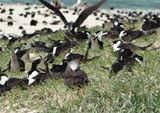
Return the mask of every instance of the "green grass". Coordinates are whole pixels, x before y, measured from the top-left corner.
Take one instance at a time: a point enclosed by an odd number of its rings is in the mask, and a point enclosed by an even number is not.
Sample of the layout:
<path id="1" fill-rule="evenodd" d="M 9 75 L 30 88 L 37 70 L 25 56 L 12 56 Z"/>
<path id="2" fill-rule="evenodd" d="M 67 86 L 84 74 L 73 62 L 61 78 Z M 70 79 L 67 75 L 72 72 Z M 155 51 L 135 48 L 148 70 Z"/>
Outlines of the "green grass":
<path id="1" fill-rule="evenodd" d="M 144 51 L 137 51 L 138 54 L 144 57 L 145 62 L 141 65 L 137 64 L 133 66 L 134 76 L 130 76 L 126 71 L 120 77 L 114 76 L 110 79 L 108 77 L 109 71 L 101 68 L 101 66 L 110 66 L 116 61 L 116 57 L 113 53 L 113 48 L 105 48 L 101 50 L 94 52 L 89 52 L 89 58 L 100 55 L 100 58 L 93 61 L 80 65 L 84 65 L 82 68 L 87 74 L 90 81 L 91 81 L 89 85 L 81 89 L 68 89 L 63 83 L 63 79 L 56 80 L 52 79 L 46 80 L 47 83 L 33 87 L 31 87 L 27 90 L 23 90 L 19 88 L 14 88 L 11 90 L 2 94 L 0 97 L 0 105 L 1 111 L 11 111 L 24 112 L 22 111 L 45 112 L 49 113 L 52 112 L 74 112 L 93 112 L 97 113 L 104 112 L 104 113 L 111 112 L 117 112 L 132 113 L 136 112 L 139 113 L 144 112 L 151 113 L 160 112 L 160 85 L 160 79 L 159 75 L 160 73 L 159 69 L 160 63 L 159 57 L 160 55 L 159 50 L 155 51 L 148 50 Z M 9 41 L 1 40 L 0 39 L 0 43 L 4 51 L 0 53 L 0 57 L 1 61 L 0 66 L 4 70 L 10 59 L 10 50 L 13 50 L 13 48 L 18 46 L 21 43 L 14 44 L 11 49 L 4 48 Z M 26 66 L 26 71 L 22 73 L 17 72 L 13 73 L 6 72 L 6 74 L 11 77 L 17 77 L 22 78 L 27 76 L 27 72 L 30 70 L 31 64 L 35 59 L 39 58 L 39 55 L 45 56 L 47 54 L 40 52 L 36 53 L 36 57 L 32 58 L 29 60 L 25 60 Z M 157 35 L 144 36 L 143 38 L 137 39 L 134 43 L 141 46 L 146 45 L 154 40 L 155 40 L 155 45 L 152 47 L 157 47 L 160 41 L 159 30 Z M 35 38 L 35 40 L 45 41 L 49 45 L 53 44 L 46 38 L 52 38 L 56 40 L 64 38 L 64 33 L 61 29 L 59 32 L 54 35 L 42 36 Z M 87 42 L 81 42 L 78 47 L 75 47 L 73 53 L 85 54 L 87 46 Z M 103 39 L 104 45 L 105 46 L 111 43 L 114 40 L 108 39 Z M 97 28 L 87 29 L 93 34 L 95 31 L 103 29 L 99 27 Z M 137 30 L 141 21 L 133 25 L 128 25 L 126 29 L 137 26 Z M 64 57 L 57 58 L 57 60 L 53 63 L 59 64 Z M 25 42 L 31 43 L 33 40 L 25 40 Z M 34 50 L 30 50 L 29 53 L 34 53 Z M 51 68 L 51 64 L 48 66 Z"/>

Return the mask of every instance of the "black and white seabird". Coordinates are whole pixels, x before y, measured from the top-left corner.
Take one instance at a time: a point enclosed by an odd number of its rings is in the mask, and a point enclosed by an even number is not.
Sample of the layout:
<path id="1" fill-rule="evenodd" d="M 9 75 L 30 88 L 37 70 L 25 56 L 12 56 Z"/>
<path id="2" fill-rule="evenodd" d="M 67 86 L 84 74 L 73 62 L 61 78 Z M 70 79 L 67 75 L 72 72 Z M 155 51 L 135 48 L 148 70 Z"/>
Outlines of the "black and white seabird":
<path id="1" fill-rule="evenodd" d="M 132 51 L 141 50 L 145 50 L 149 47 L 153 45 L 154 42 L 151 43 L 145 46 L 141 47 L 138 46 L 128 42 L 129 43 L 124 43 L 123 41 L 119 40 L 115 40 L 115 42 L 114 40 L 112 44 L 107 46 L 107 47 L 112 46 L 114 50 L 115 53 L 119 53 L 120 52 L 124 49 L 130 49 Z"/>
<path id="2" fill-rule="evenodd" d="M 155 14 L 152 16 L 152 20 L 156 21 L 160 26 L 160 18 L 156 15 Z"/>
<path id="3" fill-rule="evenodd" d="M 118 61 L 117 61 L 111 65 L 110 72 L 108 77 L 110 78 L 114 75 L 112 74 L 117 74 L 117 72 L 119 77 L 121 73 L 126 70 L 127 71 L 134 73 L 133 72 L 133 71 L 131 67 L 131 66 L 135 64 L 135 62 L 138 62 L 140 65 L 142 60 L 143 62 L 143 57 L 140 56 L 135 53 L 134 53 L 128 49 L 126 49 L 123 51 L 124 52 L 120 54 L 123 56 L 117 56 L 119 57 L 123 57 L 121 58 L 117 58 Z M 108 67 L 101 67 L 108 70 L 110 68 Z M 131 75 L 133 75 L 132 73 Z"/>
<path id="4" fill-rule="evenodd" d="M 75 54 L 71 52 L 66 54 L 65 59 L 69 60 L 67 61 L 77 60 L 81 62 L 83 62 L 87 61 L 88 55 L 88 51 L 89 53 L 88 49 L 85 54 L 86 55 L 77 54 L 79 53 Z"/>
<path id="5" fill-rule="evenodd" d="M 41 79 L 40 74 L 41 74 L 39 70 L 35 69 L 37 70 L 30 70 L 28 73 L 27 80 L 28 78 L 28 86 L 31 87 L 29 86 L 34 85 L 39 84 Z M 38 80 L 38 78 L 39 78 L 39 79 Z"/>
<path id="6" fill-rule="evenodd" d="M 36 60 L 32 62 L 31 70 L 29 71 L 33 71 L 38 69 L 43 71 L 44 72 L 49 72 L 48 64 L 42 56 L 40 56 L 40 59 L 36 59 Z"/>
<path id="7" fill-rule="evenodd" d="M 88 78 L 86 73 L 82 70 L 81 70 L 78 62 L 74 61 L 70 61 L 68 64 L 64 74 L 64 85 L 68 86 L 69 88 L 73 88 L 73 86 L 77 86 L 81 88 L 82 86 L 82 85 L 86 84 L 86 85 L 90 82 Z"/>
<path id="8" fill-rule="evenodd" d="M 29 87 L 33 85 L 33 86 L 41 84 L 42 82 L 45 83 L 45 80 L 49 78 L 54 78 L 58 76 L 60 74 L 53 74 L 46 72 L 48 73 L 42 73 L 37 69 L 35 70 L 31 70 L 28 72 L 28 76 L 26 78 L 28 81 L 28 85 Z"/>
<path id="9" fill-rule="evenodd" d="M 142 24 L 141 27 L 145 34 L 146 35 L 150 34 L 157 31 L 157 30 L 160 26 L 159 24 L 155 22 L 148 19 L 144 19 Z"/>
<path id="10" fill-rule="evenodd" d="M 49 70 L 53 73 L 64 73 L 64 72 L 66 69 L 67 65 L 69 61 L 65 59 L 63 59 L 61 64 L 60 65 L 56 64 L 53 64 L 51 69 Z"/>
<path id="11" fill-rule="evenodd" d="M 130 60 L 131 56 L 133 59 L 133 63 L 136 59 L 137 61 L 137 62 L 141 64 L 140 61 L 143 61 L 143 57 L 139 55 L 135 52 L 134 52 L 129 49 L 124 49 L 119 53 L 118 53 L 117 57 L 117 61 L 123 61 L 128 62 L 126 61 Z"/>
<path id="12" fill-rule="evenodd" d="M 77 53 L 76 54 L 72 53 L 71 52 L 66 54 L 65 59 L 65 60 L 69 61 L 76 60 L 80 63 L 83 63 L 81 62 L 85 63 L 91 61 L 92 61 L 99 58 L 101 56 L 95 56 L 91 58 L 88 58 L 88 55 L 89 51 L 87 50 L 85 54 L 86 55 L 82 55 Z"/>
<path id="13" fill-rule="evenodd" d="M 10 35 L 6 35 L 6 36 L 8 40 L 7 48 L 8 47 L 12 45 L 12 44 L 18 41 L 21 41 L 21 38 L 17 38 L 14 36 Z"/>
<path id="14" fill-rule="evenodd" d="M 143 36 L 144 35 L 143 31 L 139 30 L 132 30 L 135 28 L 130 28 L 132 29 L 122 31 L 120 32 L 119 37 L 121 39 L 124 41 L 129 42 L 133 40 L 137 39 Z"/>
<path id="15" fill-rule="evenodd" d="M 66 36 L 65 36 L 65 41 L 66 39 L 68 40 L 69 39 L 73 41 L 84 41 L 85 40 L 88 39 L 88 35 L 87 34 L 90 33 L 90 32 L 87 31 L 70 32 L 70 31 L 69 32 L 67 31 L 65 33 Z M 67 37 L 67 38 L 66 38 Z"/>
<path id="16" fill-rule="evenodd" d="M 17 86 L 18 86 L 22 88 L 23 89 L 27 89 L 28 80 L 24 78 L 20 79 L 22 78 L 17 78 L 9 77 L 5 74 L 0 74 L 0 88 L 7 88 L 9 91 L 12 87 Z"/>
<path id="17" fill-rule="evenodd" d="M 59 9 L 53 6 L 47 2 L 43 0 L 38 0 L 47 7 L 55 12 L 61 19 L 65 24 L 66 26 L 67 24 L 68 30 L 70 30 L 74 31 L 75 28 L 80 26 L 84 21 L 93 11 L 97 9 L 105 2 L 107 1 L 105 0 L 103 0 L 97 3 L 90 7 L 89 7 L 82 12 L 79 16 L 75 22 L 73 22 L 69 23 L 64 16 L 59 10 Z"/>
<path id="18" fill-rule="evenodd" d="M 68 53 L 69 50 L 70 52 L 70 46 L 69 45 L 61 46 L 55 46 L 54 44 L 49 47 L 43 46 L 36 46 L 32 45 L 32 48 L 37 50 L 45 52 L 50 53 L 54 56 L 56 57 L 60 55 L 61 53 L 64 54 Z"/>
<path id="19" fill-rule="evenodd" d="M 133 71 L 131 67 L 131 65 L 129 61 L 128 62 L 122 61 L 117 61 L 116 63 L 112 64 L 108 78 L 109 77 L 110 78 L 114 75 L 112 74 L 116 74 L 119 73 L 122 69 L 124 71 L 125 70 L 133 73 Z"/>
<path id="20" fill-rule="evenodd" d="M 9 61 L 8 68 L 2 71 L 3 72 L 4 72 L 8 70 L 10 72 L 22 71 L 21 72 L 25 71 L 25 62 L 19 58 L 16 54 L 11 52 L 11 60 Z"/>
<path id="21" fill-rule="evenodd" d="M 20 47 L 16 47 L 15 50 L 15 54 L 20 58 L 24 60 L 27 59 L 29 59 L 29 52 L 27 52 L 31 49 L 21 50 L 21 48 Z"/>
<path id="22" fill-rule="evenodd" d="M 119 36 L 120 32 L 124 30 L 125 25 L 123 23 L 115 22 L 114 23 L 114 24 L 109 31 L 105 33 L 106 34 L 102 36 L 108 38 L 113 39 L 117 39 Z"/>

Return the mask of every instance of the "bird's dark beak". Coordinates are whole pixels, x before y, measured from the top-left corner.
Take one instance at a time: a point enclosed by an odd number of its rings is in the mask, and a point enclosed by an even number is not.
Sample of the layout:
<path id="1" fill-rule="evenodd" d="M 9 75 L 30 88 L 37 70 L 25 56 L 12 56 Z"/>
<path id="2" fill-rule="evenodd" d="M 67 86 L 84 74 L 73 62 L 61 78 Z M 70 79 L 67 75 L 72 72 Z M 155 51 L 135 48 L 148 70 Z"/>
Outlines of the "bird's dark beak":
<path id="1" fill-rule="evenodd" d="M 111 44 L 112 45 L 108 45 L 105 47 L 109 47 L 113 45 Z"/>
<path id="2" fill-rule="evenodd" d="M 96 39 L 94 36 L 93 40 L 95 41 Z"/>
<path id="3" fill-rule="evenodd" d="M 41 59 L 44 58 L 40 55 L 39 55 Z"/>
<path id="4" fill-rule="evenodd" d="M 14 52 L 10 51 L 11 57 L 14 58 L 15 56 Z"/>

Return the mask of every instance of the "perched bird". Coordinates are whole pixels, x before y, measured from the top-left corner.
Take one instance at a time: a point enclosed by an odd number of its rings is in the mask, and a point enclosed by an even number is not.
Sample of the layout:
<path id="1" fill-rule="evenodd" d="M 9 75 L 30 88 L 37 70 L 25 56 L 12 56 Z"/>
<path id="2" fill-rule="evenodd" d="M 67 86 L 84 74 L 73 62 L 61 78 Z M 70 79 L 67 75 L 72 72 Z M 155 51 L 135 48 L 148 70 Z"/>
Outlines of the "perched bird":
<path id="1" fill-rule="evenodd" d="M 119 53 L 118 53 L 117 57 L 117 61 L 123 61 L 127 62 L 132 55 L 132 58 L 134 58 L 134 62 L 136 60 L 140 63 L 139 61 L 143 61 L 143 57 L 134 52 L 129 49 L 124 49 Z"/>
<path id="2" fill-rule="evenodd" d="M 120 40 L 115 40 L 115 42 L 114 40 L 112 44 L 107 46 L 107 47 L 112 46 L 114 48 L 114 52 L 117 53 L 121 52 L 123 49 L 130 49 L 131 51 L 142 50 L 146 50 L 146 49 L 154 44 L 154 42 L 151 43 L 145 46 L 141 47 L 138 46 L 131 43 L 125 43 Z"/>
<path id="3" fill-rule="evenodd" d="M 41 74 L 39 70 L 35 69 L 36 70 L 30 70 L 28 73 L 28 75 L 26 79 L 28 79 L 28 86 L 39 84 L 41 79 L 40 74 Z"/>
<path id="4" fill-rule="evenodd" d="M 12 26 L 13 24 L 12 20 L 11 22 L 10 20 L 7 24 L 8 26 Z"/>
<path id="5" fill-rule="evenodd" d="M 154 14 L 152 18 L 152 20 L 155 20 L 160 26 L 160 18 L 156 15 Z"/>
<path id="6" fill-rule="evenodd" d="M 2 9 L 0 13 L 5 13 L 6 11 L 6 9 Z"/>
<path id="7" fill-rule="evenodd" d="M 135 28 L 130 28 L 132 29 L 122 31 L 120 32 L 119 37 L 121 39 L 124 41 L 129 42 L 133 40 L 137 39 L 143 36 L 144 35 L 143 31 L 139 30 L 132 30 Z"/>
<path id="8" fill-rule="evenodd" d="M 77 60 L 81 62 L 85 62 L 87 60 L 88 56 L 88 49 L 85 54 L 86 55 L 82 55 L 77 53 L 78 54 L 71 53 L 71 52 L 66 54 L 65 59 L 69 60 L 67 61 Z"/>
<path id="9" fill-rule="evenodd" d="M 27 52 L 31 49 L 21 50 L 21 48 L 20 47 L 16 47 L 15 50 L 15 54 L 20 58 L 24 60 L 27 59 L 29 59 L 29 52 Z"/>
<path id="10" fill-rule="evenodd" d="M 35 70 L 31 70 L 28 72 L 28 76 L 26 78 L 28 81 L 28 85 L 29 87 L 33 85 L 33 86 L 41 84 L 42 82 L 45 83 L 45 80 L 49 78 L 55 78 L 59 75 L 54 73 L 53 74 L 51 73 L 46 72 L 48 73 L 42 73 L 37 69 Z"/>
<path id="11" fill-rule="evenodd" d="M 11 35 L 7 35 L 9 36 L 6 36 L 9 42 L 8 41 L 7 47 L 8 47 L 15 43 L 16 42 L 21 41 L 21 38 L 17 38 Z"/>
<path id="12" fill-rule="evenodd" d="M 126 51 L 125 54 L 123 50 L 123 53 L 120 55 L 122 55 L 120 60 L 120 58 L 117 58 L 118 61 L 117 61 L 111 65 L 109 76 L 110 79 L 113 75 L 113 74 L 117 74 L 117 72 L 119 77 L 120 75 L 123 71 L 128 71 L 133 73 L 133 71 L 131 67 L 131 66 L 135 64 L 136 61 L 141 64 L 141 61 L 143 61 L 143 57 L 140 56 L 135 53 L 134 53 L 130 55 L 130 53 L 131 53 L 133 52 L 127 49 L 124 50 Z M 103 66 L 101 67 L 108 70 L 110 68 L 108 67 L 103 67 Z M 119 55 L 118 57 L 120 57 Z M 131 75 L 133 75 L 132 73 Z"/>
<path id="13" fill-rule="evenodd" d="M 32 12 L 31 14 L 31 18 L 34 18 L 35 16 L 35 12 Z"/>
<path id="14" fill-rule="evenodd" d="M 43 51 L 47 53 L 51 53 L 52 55 L 56 57 L 60 55 L 62 54 L 60 53 L 64 54 L 68 53 L 70 50 L 70 46 L 69 45 L 59 46 L 55 46 L 54 44 L 49 47 L 45 46 L 37 46 L 31 45 L 33 49 L 35 49 L 39 51 Z"/>
<path id="15" fill-rule="evenodd" d="M 9 77 L 5 74 L 0 74 L 0 89 L 3 88 L 5 89 L 2 89 L 7 91 L 11 89 L 12 87 L 17 86 L 21 87 L 23 89 L 27 89 L 28 81 L 28 80 L 24 78 L 20 79 L 22 78 L 17 78 Z"/>
<path id="16" fill-rule="evenodd" d="M 123 23 L 115 22 L 114 23 L 114 24 L 111 28 L 110 30 L 105 32 L 105 36 L 104 34 L 103 37 L 113 39 L 117 39 L 119 36 L 120 32 L 124 30 L 124 24 Z"/>
<path id="17" fill-rule="evenodd" d="M 30 22 L 30 26 L 36 26 L 38 22 L 37 20 L 32 19 Z"/>
<path id="18" fill-rule="evenodd" d="M 68 64 L 64 74 L 64 85 L 68 86 L 69 88 L 73 88 L 73 86 L 77 86 L 81 88 L 82 86 L 82 85 L 86 84 L 86 85 L 90 82 L 88 78 L 86 73 L 82 70 L 80 69 L 79 64 L 78 62 L 74 61 L 70 61 Z"/>
<path id="19" fill-rule="evenodd" d="M 19 58 L 16 54 L 11 52 L 11 60 L 9 61 L 8 68 L 2 71 L 3 72 L 4 72 L 8 70 L 10 72 L 22 71 L 21 72 L 25 71 L 25 62 Z"/>
<path id="20" fill-rule="evenodd" d="M 67 65 L 69 61 L 65 59 L 63 59 L 61 64 L 60 65 L 56 64 L 53 64 L 51 69 L 49 70 L 53 73 L 64 73 L 64 72 L 66 69 Z"/>
<path id="21" fill-rule="evenodd" d="M 99 40 L 97 36 L 100 34 L 92 35 L 92 37 L 89 33 L 90 36 L 89 36 L 91 40 L 88 44 L 88 49 L 91 49 L 93 51 L 100 50 L 98 49 L 103 49 L 103 42 Z"/>
<path id="22" fill-rule="evenodd" d="M 33 62 L 32 63 L 31 70 L 29 71 L 33 71 L 39 69 L 37 70 L 42 70 L 44 72 L 49 72 L 48 64 L 42 56 L 40 56 L 40 59 L 37 59 Z"/>
<path id="23" fill-rule="evenodd" d="M 144 19 L 142 24 L 141 27 L 145 34 L 146 35 L 150 34 L 154 32 L 156 32 L 156 31 L 160 26 L 159 24 L 155 22 L 148 19 Z"/>
<path id="24" fill-rule="evenodd" d="M 112 74 L 116 74 L 120 72 L 121 70 L 121 72 L 126 70 L 127 71 L 134 73 L 133 72 L 133 71 L 131 67 L 131 65 L 129 61 L 128 62 L 122 61 L 117 61 L 116 63 L 112 64 L 109 75 L 109 79 L 110 78 L 114 75 Z"/>
<path id="25" fill-rule="evenodd" d="M 71 52 L 66 54 L 65 58 L 68 62 L 73 60 L 77 60 L 80 64 L 81 62 L 85 63 L 91 61 L 92 61 L 99 58 L 101 56 L 95 56 L 91 58 L 88 58 L 88 55 L 89 51 L 87 50 L 85 54 L 86 55 L 82 55 L 77 53 L 76 54 L 72 53 Z"/>
<path id="26" fill-rule="evenodd" d="M 23 26 L 19 26 L 19 29 L 23 29 Z"/>
<path id="27" fill-rule="evenodd" d="M 70 32 L 66 31 L 65 34 L 66 35 L 65 40 L 67 39 L 68 40 L 69 39 L 73 41 L 83 41 L 87 39 L 88 39 L 88 35 L 87 34 L 91 32 L 85 31 L 72 32 L 68 31 Z M 66 37 L 67 37 L 67 38 L 66 39 Z"/>
<path id="28" fill-rule="evenodd" d="M 35 71 L 30 71 L 28 72 L 28 76 L 24 78 L 20 79 L 22 78 L 15 78 L 9 77 L 5 74 L 0 74 L 0 94 L 6 91 L 8 91 L 12 89 L 13 87 L 17 86 L 23 88 L 21 89 L 26 89 L 31 86 L 34 85 L 34 86 L 40 84 L 42 83 L 40 82 L 45 82 L 44 80 L 48 78 L 48 77 L 52 77 L 52 74 L 41 73 L 37 70 L 33 70 Z"/>

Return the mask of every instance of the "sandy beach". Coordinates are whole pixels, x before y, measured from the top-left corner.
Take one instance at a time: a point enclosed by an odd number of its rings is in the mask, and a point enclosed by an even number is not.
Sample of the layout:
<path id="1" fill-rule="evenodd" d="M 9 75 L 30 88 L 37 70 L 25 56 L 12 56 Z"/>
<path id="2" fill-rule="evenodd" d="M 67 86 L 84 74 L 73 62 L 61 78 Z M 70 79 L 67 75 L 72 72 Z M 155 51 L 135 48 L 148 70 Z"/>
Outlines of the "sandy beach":
<path id="1" fill-rule="evenodd" d="M 4 21 L 5 22 L 0 22 L 0 29 L 4 30 L 6 35 L 7 34 L 14 33 L 14 34 L 21 35 L 22 30 L 19 29 L 19 26 L 23 26 L 23 29 L 25 29 L 27 33 L 32 33 L 36 30 L 39 30 L 45 27 L 50 28 L 54 31 L 59 29 L 63 29 L 64 23 L 62 22 L 58 16 L 50 14 L 51 10 L 50 10 L 47 12 L 45 11 L 49 9 L 47 7 L 43 8 L 39 6 L 38 5 L 36 10 L 35 7 L 37 5 L 32 5 L 28 6 L 24 5 L 15 5 L 3 4 L 5 5 L 1 6 L 2 9 L 0 11 L 3 9 L 6 9 L 6 12 L 0 14 L 0 19 L 1 17 Z M 92 15 L 90 15 L 85 21 L 82 25 L 86 25 L 87 27 L 91 27 L 95 26 L 100 25 L 104 22 L 102 21 L 96 21 L 95 19 L 96 17 Z M 77 19 L 78 15 L 72 15 L 73 11 L 70 11 L 67 9 L 61 9 L 62 13 L 64 11 L 68 11 L 70 12 L 68 13 L 63 13 L 68 21 L 75 21 Z M 29 15 L 25 18 L 24 16 L 19 16 L 19 14 L 25 14 L 27 12 L 33 12 L 33 10 L 36 14 L 34 18 L 31 18 L 31 15 Z M 38 24 L 35 26 L 30 26 L 30 21 L 33 19 L 38 21 Z M 13 26 L 8 26 L 7 23 L 9 21 L 8 16 L 12 16 Z M 57 20 L 61 21 L 61 22 L 56 25 L 51 25 L 50 23 L 53 21 L 57 21 Z M 14 8 L 13 15 L 11 15 L 9 14 L 9 8 Z M 45 13 L 49 15 L 48 17 L 44 17 L 44 13 Z M 29 10 L 23 10 L 27 7 L 31 7 L 30 8 Z M 36 13 L 40 10 L 41 14 L 40 15 Z M 41 22 L 46 21 L 47 23 L 46 25 Z M 56 18 L 53 18 L 53 16 L 56 16 Z"/>
<path id="2" fill-rule="evenodd" d="M 3 32 L 4 30 L 4 35 L 13 33 L 19 36 L 23 35 L 22 34 L 22 29 L 19 29 L 19 26 L 23 26 L 23 29 L 25 29 L 27 33 L 32 33 L 36 30 L 39 30 L 45 27 L 47 28 L 51 28 L 54 31 L 59 29 L 63 29 L 64 24 L 61 20 L 57 15 L 50 14 L 50 12 L 52 11 L 45 7 L 46 8 L 42 8 L 42 6 L 32 5 L 26 6 L 28 5 L 10 4 L 3 4 L 3 6 L 0 6 L 0 12 L 4 9 L 7 11 L 4 13 L 0 13 L 0 19 L 4 20 L 3 21 L 2 23 L 0 20 L 0 28 Z M 108 9 L 100 9 L 100 10 L 97 16 L 92 15 L 94 14 L 92 14 L 86 19 L 82 25 L 82 26 L 85 25 L 90 28 L 91 27 L 98 26 L 102 26 L 102 25 L 106 19 L 107 20 L 106 16 L 100 17 L 100 20 L 96 20 L 97 17 L 99 17 L 102 12 L 110 15 L 117 14 L 117 10 L 121 11 L 119 12 L 126 11 L 132 11 L 134 10 L 124 9 L 116 9 L 112 10 Z M 63 13 L 67 20 L 70 21 L 74 21 L 77 19 L 78 15 L 79 14 L 73 15 L 71 14 L 75 11 L 67 9 L 60 9 L 61 12 L 68 11 L 68 13 Z M 31 26 L 29 22 L 33 19 L 39 21 L 37 22 L 39 23 L 35 26 Z M 158 10 L 135 10 L 138 11 L 142 11 L 143 13 L 144 14 L 151 11 L 156 13 L 160 11 Z M 26 12 L 30 12 L 29 13 L 35 12 L 35 17 L 33 18 L 29 14 L 27 17 L 23 17 Z M 50 23 L 57 20 L 61 22 L 56 25 L 51 25 Z M 8 21 L 12 21 L 13 22 L 13 26 L 9 26 L 7 25 Z M 8 14 L 10 13 L 9 9 L 12 8 L 14 9 L 13 14 Z M 45 17 L 44 14 L 48 14 L 50 16 Z M 12 17 L 12 19 L 8 19 L 8 15 Z M 26 10 L 25 9 L 25 8 L 30 7 L 30 9 Z M 46 21 L 47 23 L 48 24 L 44 24 L 43 21 Z M 38 11 L 42 12 L 40 13 L 42 14 L 38 14 Z M 21 15 L 19 14 L 23 14 L 23 16 L 19 16 Z M 120 14 L 125 16 L 127 16 L 124 14 Z M 55 17 L 57 18 L 53 18 L 53 16 Z"/>

